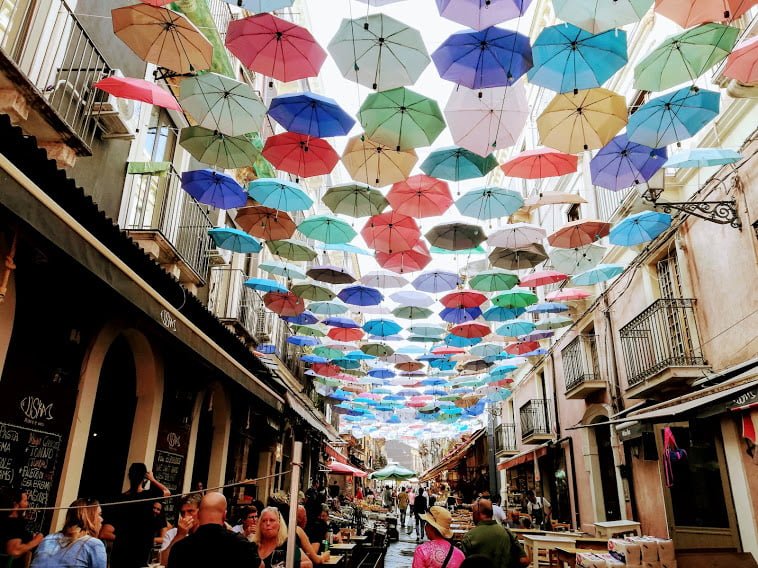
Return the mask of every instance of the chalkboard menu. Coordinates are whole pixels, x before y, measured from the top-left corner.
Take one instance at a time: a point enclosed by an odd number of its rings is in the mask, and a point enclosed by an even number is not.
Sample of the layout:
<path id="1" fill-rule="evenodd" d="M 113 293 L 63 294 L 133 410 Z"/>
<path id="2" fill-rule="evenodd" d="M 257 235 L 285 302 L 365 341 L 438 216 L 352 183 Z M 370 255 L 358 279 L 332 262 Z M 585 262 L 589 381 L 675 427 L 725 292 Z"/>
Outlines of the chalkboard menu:
<path id="1" fill-rule="evenodd" d="M 180 492 L 183 481 L 185 457 L 181 454 L 160 450 L 156 450 L 153 466 L 153 473 L 156 478 L 169 489 L 172 494 L 176 494 Z"/>
<path id="2" fill-rule="evenodd" d="M 0 422 L 0 484 L 17 487 L 27 493 L 30 509 L 49 506 L 56 479 L 57 463 L 62 443 L 61 436 L 57 434 Z M 30 510 L 27 516 L 30 528 L 37 532 L 42 530 L 46 512 Z"/>

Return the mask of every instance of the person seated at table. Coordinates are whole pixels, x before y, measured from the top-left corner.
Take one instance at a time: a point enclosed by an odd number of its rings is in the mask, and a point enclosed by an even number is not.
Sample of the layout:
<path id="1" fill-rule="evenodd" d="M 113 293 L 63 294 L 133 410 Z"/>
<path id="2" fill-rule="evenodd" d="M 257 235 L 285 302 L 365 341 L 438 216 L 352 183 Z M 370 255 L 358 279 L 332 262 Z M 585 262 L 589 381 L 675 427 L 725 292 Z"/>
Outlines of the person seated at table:
<path id="1" fill-rule="evenodd" d="M 322 542 L 327 539 L 328 532 L 330 531 L 329 518 L 329 513 L 327 509 L 322 509 L 322 510 L 318 517 L 305 525 L 305 533 L 317 554 L 319 552 Z M 339 533 L 333 533 L 333 543 L 340 543 L 343 542 Z"/>
<path id="2" fill-rule="evenodd" d="M 510 568 L 512 559 L 518 557 L 520 565 L 528 565 L 529 558 L 515 536 L 506 528 L 496 522 L 493 518 L 492 502 L 488 499 L 480 499 L 472 504 L 472 517 L 476 526 L 467 532 L 462 541 L 461 547 L 465 555 L 481 554 L 487 556 L 496 568 Z"/>
<path id="3" fill-rule="evenodd" d="M 239 524 L 232 527 L 232 532 L 238 533 L 245 537 L 248 541 L 252 542 L 252 539 L 257 529 L 258 519 L 258 509 L 252 505 L 243 509 L 243 514 Z"/>
<path id="4" fill-rule="evenodd" d="M 424 527 L 425 533 L 429 541 L 417 546 L 413 557 L 412 568 L 458 568 L 465 559 L 463 552 L 454 546 L 450 540 L 454 536 L 451 528 L 452 518 L 451 514 L 447 509 L 437 506 L 431 506 L 427 512 L 419 516 L 426 522 Z"/>
<path id="5" fill-rule="evenodd" d="M 258 554 L 262 562 L 262 568 L 284 568 L 286 560 L 286 552 L 288 533 L 287 526 L 278 508 L 271 506 L 266 508 L 260 513 L 258 527 L 252 541 L 258 545 Z M 304 558 L 299 547 L 295 547 L 295 564 L 303 568 L 312 567 L 312 562 L 306 557 Z"/>
<path id="6" fill-rule="evenodd" d="M 325 554 L 317 554 L 322 541 L 311 541 L 305 530 L 307 523 L 307 513 L 304 506 L 299 505 L 297 511 L 297 523 L 296 532 L 298 545 L 313 564 L 322 564 L 325 560 Z"/>
<path id="7" fill-rule="evenodd" d="M 526 529 L 532 529 L 533 527 L 531 517 L 527 516 L 521 516 L 520 518 L 520 522 L 521 528 Z"/>

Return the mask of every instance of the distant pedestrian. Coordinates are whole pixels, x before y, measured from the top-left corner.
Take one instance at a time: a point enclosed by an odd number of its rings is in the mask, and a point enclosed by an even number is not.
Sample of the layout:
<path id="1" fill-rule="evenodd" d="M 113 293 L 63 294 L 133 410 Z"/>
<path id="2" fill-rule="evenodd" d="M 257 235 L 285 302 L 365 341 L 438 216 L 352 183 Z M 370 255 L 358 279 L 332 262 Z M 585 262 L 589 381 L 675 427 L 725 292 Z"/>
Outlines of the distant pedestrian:
<path id="1" fill-rule="evenodd" d="M 488 557 L 492 562 L 495 568 L 508 568 L 516 563 L 511 560 L 516 558 L 520 564 L 525 565 L 529 563 L 529 559 L 514 535 L 506 528 L 498 524 L 493 518 L 492 502 L 488 499 L 479 499 L 472 505 L 472 514 L 475 527 L 467 532 L 461 544 L 461 548 L 466 556 L 478 554 Z"/>
<path id="2" fill-rule="evenodd" d="M 97 538 L 101 530 L 103 521 L 101 508 L 98 502 L 93 500 L 77 499 L 70 506 L 67 512 L 63 528 L 61 532 L 48 535 L 42 541 L 31 564 L 31 568 L 106 568 L 107 563 L 105 546 L 102 541 Z"/>
<path id="3" fill-rule="evenodd" d="M 441 507 L 435 506 L 429 508 L 429 512 L 421 516 L 426 523 L 424 530 L 429 541 L 420 545 L 416 548 L 413 558 L 412 568 L 458 568 L 465 558 L 464 553 L 450 542 L 453 536 L 451 527 L 452 517 L 449 511 Z"/>
<path id="4" fill-rule="evenodd" d="M 391 489 L 389 485 L 386 485 L 382 494 L 383 507 L 387 509 L 391 512 L 394 510 L 394 503 Z"/>
<path id="5" fill-rule="evenodd" d="M 420 487 L 414 501 L 414 505 L 413 505 L 415 520 L 416 541 L 420 543 L 423 534 L 425 521 L 420 517 L 427 512 L 428 504 L 426 496 L 425 497 L 423 487 Z"/>
<path id="6" fill-rule="evenodd" d="M 400 517 L 400 522 L 402 527 L 405 528 L 406 524 L 406 518 L 407 510 L 409 503 L 409 495 L 405 488 L 406 487 L 401 487 L 400 493 L 398 495 L 398 500 L 397 500 Z"/>

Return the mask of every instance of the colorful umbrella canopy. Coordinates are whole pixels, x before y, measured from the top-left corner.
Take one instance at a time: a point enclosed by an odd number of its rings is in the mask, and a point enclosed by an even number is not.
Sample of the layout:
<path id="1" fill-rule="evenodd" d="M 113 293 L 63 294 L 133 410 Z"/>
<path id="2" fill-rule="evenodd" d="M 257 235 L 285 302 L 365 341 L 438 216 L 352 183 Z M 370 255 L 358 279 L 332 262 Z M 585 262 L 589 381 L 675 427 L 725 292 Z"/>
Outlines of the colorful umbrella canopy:
<path id="1" fill-rule="evenodd" d="M 347 328 L 345 329 L 354 328 L 359 328 L 360 326 L 353 320 L 349 318 L 339 317 L 331 317 L 323 320 L 324 325 L 332 327 Z"/>
<path id="2" fill-rule="evenodd" d="M 342 109 L 335 100 L 324 96 L 309 92 L 279 94 L 270 103 L 268 114 L 288 131 L 319 138 L 347 135 L 356 121 Z"/>
<path id="3" fill-rule="evenodd" d="M 399 87 L 413 85 L 430 62 L 429 56 L 419 32 L 403 23 L 384 14 L 373 14 L 353 20 L 344 19 L 328 46 L 328 50 L 344 77 L 374 90 L 383 91 Z"/>
<path id="4" fill-rule="evenodd" d="M 308 300 L 317 301 L 315 303 L 326 304 L 328 300 L 331 300 L 337 296 L 333 291 L 325 287 L 308 282 L 294 284 L 290 287 L 290 291 L 294 294 L 304 299 Z M 317 313 L 314 309 L 314 304 L 309 304 L 309 307 L 312 312 Z"/>
<path id="5" fill-rule="evenodd" d="M 492 298 L 492 303 L 496 306 L 506 308 L 525 308 L 530 305 L 536 303 L 538 300 L 538 296 L 527 289 L 521 288 L 513 288 L 513 289 L 503 292 Z"/>
<path id="6" fill-rule="evenodd" d="M 724 165 L 737 162 L 741 160 L 743 156 L 738 152 L 730 149 L 714 148 L 693 148 L 681 151 L 673 155 L 665 162 L 664 167 L 669 168 L 695 168 Z"/>
<path id="7" fill-rule="evenodd" d="M 318 323 L 318 319 L 311 312 L 305 311 L 295 316 L 280 316 L 283 320 L 288 322 L 288 323 L 300 325 L 309 325 L 313 324 Z"/>
<path id="8" fill-rule="evenodd" d="M 539 270 L 521 277 L 520 285 L 527 288 L 532 288 L 561 282 L 568 279 L 569 275 L 553 270 Z"/>
<path id="9" fill-rule="evenodd" d="M 580 247 L 567 249 L 553 249 L 550 253 L 550 261 L 554 268 L 568 274 L 574 274 L 592 268 L 601 262 L 607 251 L 606 247 L 594 243 Z"/>
<path id="10" fill-rule="evenodd" d="M 290 292 L 285 293 L 277 292 L 268 292 L 263 297 L 265 307 L 281 316 L 296 316 L 304 312 L 305 308 L 303 300 Z"/>
<path id="11" fill-rule="evenodd" d="M 556 231 L 547 237 L 548 242 L 552 247 L 572 249 L 590 244 L 607 235 L 610 229 L 610 224 L 604 221 L 588 219 L 582 219 L 565 224 Z"/>
<path id="12" fill-rule="evenodd" d="M 445 122 L 437 102 L 404 87 L 397 88 L 372 94 L 367 97 L 359 109 L 358 117 L 367 137 L 376 142 L 398 150 L 405 150 L 431 145 L 445 127 Z"/>
<path id="13" fill-rule="evenodd" d="M 317 76 L 327 54 L 319 45 L 307 29 L 267 13 L 260 13 L 249 17 L 231 21 L 228 26 L 225 43 L 230 52 L 248 69 L 283 82 L 287 82 Z"/>
<path id="14" fill-rule="evenodd" d="M 262 101 L 248 84 L 214 73 L 205 74 L 187 78 L 180 83 L 180 101 L 183 109 L 197 121 L 198 125 L 213 130 L 217 130 L 229 136 L 237 136 L 260 130 L 266 113 L 266 108 Z"/>
<path id="15" fill-rule="evenodd" d="M 349 183 L 330 187 L 322 198 L 322 202 L 335 213 L 342 214 L 352 217 L 363 217 L 376 215 L 384 211 L 389 204 L 381 192 L 364 184 L 356 183 Z"/>
<path id="16" fill-rule="evenodd" d="M 487 301 L 487 297 L 483 294 L 478 292 L 461 290 L 447 294 L 440 299 L 440 303 L 444 306 L 450 308 L 470 308 L 479 307 Z"/>
<path id="17" fill-rule="evenodd" d="M 653 0 L 594 0 L 578 2 L 574 0 L 552 0 L 556 16 L 562 20 L 595 34 L 606 31 L 639 21 L 647 12 L 653 4 Z"/>
<path id="18" fill-rule="evenodd" d="M 639 90 L 661 91 L 685 82 L 693 82 L 706 71 L 727 57 L 736 43 L 739 32 L 738 28 L 709 22 L 668 38 L 657 48 L 651 52 L 634 68 L 634 86 Z"/>
<path id="19" fill-rule="evenodd" d="M 426 238 L 429 243 L 440 248 L 454 251 L 467 249 L 475 247 L 485 241 L 487 237 L 480 226 L 462 223 L 450 223 L 448 224 L 438 225 L 430 229 L 425 235 Z"/>
<path id="20" fill-rule="evenodd" d="M 485 175 L 497 166 L 497 159 L 491 154 L 483 157 L 468 150 L 456 147 L 447 147 L 432 151 L 419 167 L 428 176 L 451 181 L 457 181 L 481 177 Z"/>
<path id="21" fill-rule="evenodd" d="M 534 304 L 526 308 L 526 312 L 531 313 L 558 313 L 570 310 L 569 309 L 569 306 L 565 304 L 561 303 L 553 302 L 541 302 L 543 303 Z"/>
<path id="22" fill-rule="evenodd" d="M 248 195 L 263 206 L 269 207 L 283 211 L 300 211 L 309 209 L 313 204 L 313 200 L 295 183 L 280 179 L 270 178 L 260 178 L 251 182 L 248 186 Z"/>
<path id="23" fill-rule="evenodd" d="M 244 254 L 249 253 L 258 253 L 261 249 L 261 243 L 251 236 L 243 231 L 234 228 L 222 227 L 209 229 L 208 233 L 217 247 L 223 249 Z"/>
<path id="24" fill-rule="evenodd" d="M 624 30 L 611 30 L 595 35 L 571 24 L 566 23 L 547 27 L 537 37 L 532 47 L 534 66 L 528 73 L 529 82 L 560 93 L 598 87 L 602 85 L 627 63 L 627 38 Z"/>
<path id="25" fill-rule="evenodd" d="M 258 269 L 272 274 L 284 277 L 290 280 L 297 279 L 303 279 L 306 277 L 305 273 L 301 271 L 300 267 L 287 263 L 275 261 L 270 261 L 259 264 Z"/>
<path id="26" fill-rule="evenodd" d="M 756 4 L 756 0 L 691 0 L 684 4 L 675 0 L 655 0 L 655 11 L 677 23 L 685 29 L 702 23 L 725 20 L 734 20 L 748 11 L 752 6 Z"/>
<path id="27" fill-rule="evenodd" d="M 233 177 L 224 173 L 208 169 L 182 172 L 181 183 L 183 189 L 194 198 L 201 203 L 222 209 L 226 209 L 242 207 L 246 204 L 247 197 L 243 189 Z"/>
<path id="28" fill-rule="evenodd" d="M 611 230 L 609 236 L 609 243 L 622 246 L 632 246 L 653 240 L 671 226 L 672 219 L 670 214 L 653 211 L 644 211 L 625 218 L 615 225 Z"/>
<path id="29" fill-rule="evenodd" d="M 285 286 L 274 280 L 261 278 L 251 278 L 245 281 L 243 285 L 254 290 L 266 293 L 271 292 L 277 292 L 286 294 L 288 290 Z"/>
<path id="30" fill-rule="evenodd" d="M 181 111 L 182 109 L 178 102 L 170 92 L 163 89 L 154 83 L 143 79 L 123 77 L 111 76 L 94 83 L 93 86 L 116 97 L 145 102 L 152 105 L 173 110 Z"/>
<path id="31" fill-rule="evenodd" d="M 627 123 L 627 111 L 625 98 L 609 90 L 601 88 L 592 88 L 569 93 L 559 94 L 551 101 L 537 120 L 541 143 L 567 153 L 575 153 L 590 149 L 598 149 L 606 145 Z"/>
<path id="32" fill-rule="evenodd" d="M 304 178 L 329 174 L 339 161 L 340 157 L 326 140 L 296 133 L 288 132 L 267 137 L 262 154 L 272 165 L 280 170 L 290 173 L 300 178 Z"/>
<path id="33" fill-rule="evenodd" d="M 519 192 L 504 188 L 488 186 L 468 191 L 456 201 L 456 207 L 462 215 L 484 220 L 489 219 L 494 219 L 509 216 L 522 207 L 524 202 Z"/>
<path id="34" fill-rule="evenodd" d="M 369 272 L 362 276 L 360 280 L 362 284 L 379 288 L 398 288 L 408 284 L 408 280 L 391 272 L 381 270 Z"/>
<path id="35" fill-rule="evenodd" d="M 370 479 L 390 480 L 403 481 L 417 476 L 416 472 L 409 470 L 398 465 L 391 464 L 383 468 L 368 475 Z"/>
<path id="36" fill-rule="evenodd" d="M 533 208 L 547 205 L 566 204 L 577 204 L 587 203 L 587 200 L 577 193 L 572 193 L 553 191 L 548 191 L 544 192 L 541 192 L 536 196 L 525 199 L 525 208 Z"/>
<path id="37" fill-rule="evenodd" d="M 311 261 L 317 258 L 317 252 L 309 245 L 305 242 L 293 239 L 284 239 L 280 240 L 267 241 L 266 245 L 270 252 L 275 255 L 293 261 Z"/>
<path id="38" fill-rule="evenodd" d="M 513 146 L 525 125 L 529 112 L 525 86 L 521 82 L 508 87 L 497 87 L 478 91 L 459 86 L 453 90 L 445 107 L 445 116 L 455 144 L 482 156 L 486 156 L 494 150 Z"/>
<path id="39" fill-rule="evenodd" d="M 472 322 L 466 322 L 454 326 L 450 329 L 450 333 L 457 336 L 467 338 L 481 338 L 490 334 L 491 330 L 489 326 L 480 323 Z"/>
<path id="40" fill-rule="evenodd" d="M 583 300 L 591 296 L 590 293 L 583 290 L 572 288 L 564 288 L 548 294 L 547 293 L 546 299 L 552 301 L 578 301 Z"/>
<path id="41" fill-rule="evenodd" d="M 415 219 L 395 211 L 391 211 L 371 217 L 361 231 L 361 234 L 368 245 L 377 251 L 389 254 L 412 249 L 420 239 L 420 231 Z M 383 264 L 382 267 L 389 268 Z"/>
<path id="42" fill-rule="evenodd" d="M 480 31 L 459 31 L 448 37 L 432 55 L 432 59 L 439 73 L 442 78 L 473 89 L 479 89 L 512 85 L 532 67 L 532 53 L 528 37 L 517 32 L 495 27 L 489 27 Z"/>
<path id="43" fill-rule="evenodd" d="M 360 350 L 367 354 L 377 357 L 386 357 L 391 355 L 394 353 L 394 349 L 387 345 L 380 343 L 368 343 L 361 346 Z M 370 370 L 369 373 L 373 376 L 386 378 L 394 376 L 394 372 L 383 369 L 381 370 L 376 370 L 372 373 Z M 381 375 L 380 371 L 391 374 Z"/>
<path id="44" fill-rule="evenodd" d="M 359 135 L 349 139 L 342 156 L 342 162 L 353 180 L 381 187 L 404 180 L 408 177 L 418 159 L 415 151 L 411 150 L 398 151 L 393 148 L 369 140 L 365 136 Z"/>
<path id="45" fill-rule="evenodd" d="M 380 318 L 367 321 L 362 327 L 366 332 L 372 335 L 386 337 L 397 333 L 401 331 L 402 327 L 395 322 L 387 319 Z M 365 352 L 379 356 L 375 353 L 363 350 Z"/>
<path id="46" fill-rule="evenodd" d="M 593 268 L 575 275 L 571 279 L 571 283 L 575 285 L 587 286 L 592 285 L 609 280 L 622 273 L 624 269 L 623 265 L 613 264 L 600 264 Z"/>
<path id="47" fill-rule="evenodd" d="M 508 225 L 504 228 L 493 233 L 487 239 L 488 244 L 493 247 L 512 248 L 524 247 L 541 242 L 546 236 L 546 230 L 539 226 L 526 223 L 514 223 Z"/>
<path id="48" fill-rule="evenodd" d="M 536 350 L 539 349 L 540 345 L 538 341 L 527 341 L 521 342 L 512 343 L 508 345 L 504 349 L 506 353 L 513 355 L 524 355 Z"/>
<path id="49" fill-rule="evenodd" d="M 291 238 L 296 230 L 296 226 L 288 214 L 282 211 L 263 206 L 251 206 L 239 209 L 235 219 L 238 225 L 248 233 L 256 237 L 266 240 L 281 240 Z"/>
<path id="50" fill-rule="evenodd" d="M 552 330 L 561 328 L 566 327 L 572 324 L 573 320 L 569 317 L 558 316 L 552 317 L 541 320 L 536 324 L 536 329 L 541 330 Z"/>
<path id="51" fill-rule="evenodd" d="M 518 270 L 532 268 L 549 258 L 542 245 L 538 244 L 533 244 L 524 247 L 510 248 L 495 247 L 489 255 L 488 258 L 492 266 L 509 270 Z"/>
<path id="52" fill-rule="evenodd" d="M 575 172 L 577 168 L 578 160 L 577 156 L 560 152 L 550 148 L 539 148 L 534 150 L 529 150 L 522 152 L 510 160 L 502 164 L 501 168 L 507 176 L 528 179 L 539 179 L 549 177 L 557 177 Z"/>
<path id="53" fill-rule="evenodd" d="M 360 285 L 356 285 L 345 288 L 339 292 L 338 297 L 346 304 L 361 306 L 365 306 L 378 305 L 384 300 L 384 296 L 376 289 Z"/>
<path id="54" fill-rule="evenodd" d="M 488 292 L 495 291 L 507 290 L 512 288 L 519 283 L 519 279 L 518 275 L 510 271 L 498 268 L 493 268 L 488 270 L 482 271 L 471 277 L 469 284 L 472 289 Z"/>
<path id="55" fill-rule="evenodd" d="M 441 215 L 449 208 L 453 201 L 448 184 L 444 181 L 420 174 L 394 184 L 386 196 L 387 200 L 394 210 L 400 211 L 409 216 L 416 218 L 428 217 Z"/>
<path id="56" fill-rule="evenodd" d="M 629 141 L 625 133 L 615 137 L 594 156 L 590 162 L 590 169 L 592 181 L 594 185 L 613 191 L 629 188 L 647 182 L 664 165 L 667 155 L 666 148 L 656 149 Z"/>
<path id="57" fill-rule="evenodd" d="M 314 346 L 320 344 L 319 340 L 315 337 L 307 336 L 294 335 L 287 337 L 286 342 L 296 346 Z"/>
<path id="58" fill-rule="evenodd" d="M 298 226 L 298 231 L 307 237 L 315 240 L 327 243 L 346 243 L 352 240 L 357 234 L 355 230 L 346 222 L 336 217 L 328 215 L 318 215 L 304 219 Z"/>
<path id="59" fill-rule="evenodd" d="M 724 76 L 734 79 L 744 84 L 752 85 L 758 82 L 758 37 L 754 37 L 740 43 L 731 53 L 727 59 L 727 63 L 722 72 Z"/>
<path id="60" fill-rule="evenodd" d="M 192 126 L 181 129 L 179 144 L 200 162 L 226 169 L 234 169 L 253 165 L 259 156 L 259 152 L 248 138 L 243 136 L 228 136 L 216 130 L 212 130 L 198 126 Z"/>
<path id="61" fill-rule="evenodd" d="M 697 133 L 719 113 L 720 93 L 694 87 L 685 87 L 674 92 L 650 100 L 631 115 L 627 129 L 627 135 L 630 141 L 656 148 L 660 148 L 689 138 Z"/>
<path id="62" fill-rule="evenodd" d="M 424 272 L 413 280 L 412 284 L 417 290 L 434 294 L 456 289 L 462 282 L 458 274 L 439 270 Z"/>
<path id="63" fill-rule="evenodd" d="M 438 10 L 441 16 L 476 30 L 480 30 L 523 15 L 529 7 L 532 0 L 436 0 Z"/>
<path id="64" fill-rule="evenodd" d="M 384 268 L 400 274 L 422 270 L 431 262 L 432 258 L 427 246 L 424 241 L 419 240 L 410 250 L 388 253 L 377 251 L 376 256 L 377 263 Z"/>
<path id="65" fill-rule="evenodd" d="M 144 4 L 138 4 L 111 10 L 114 33 L 141 59 L 180 74 L 185 74 L 208 69 L 212 66 L 213 46 L 191 22 L 183 15 L 170 9 Z"/>
<path id="66" fill-rule="evenodd" d="M 333 328 L 328 331 L 327 335 L 332 339 L 345 342 L 357 341 L 363 338 L 365 334 L 362 330 L 354 328 Z M 348 359 L 355 359 L 352 357 L 345 357 Z"/>

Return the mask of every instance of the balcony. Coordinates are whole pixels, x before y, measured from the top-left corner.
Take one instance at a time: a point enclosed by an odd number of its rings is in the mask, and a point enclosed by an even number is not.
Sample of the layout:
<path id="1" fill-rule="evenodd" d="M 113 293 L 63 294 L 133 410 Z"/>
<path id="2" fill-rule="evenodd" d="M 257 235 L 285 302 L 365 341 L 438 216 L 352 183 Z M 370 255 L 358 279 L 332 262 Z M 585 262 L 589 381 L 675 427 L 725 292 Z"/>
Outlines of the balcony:
<path id="1" fill-rule="evenodd" d="M 261 301 L 253 290 L 244 286 L 247 275 L 241 270 L 226 266 L 211 267 L 208 308 L 219 320 L 231 327 L 237 335 L 241 336 L 247 344 L 257 345 L 257 336 L 259 331 L 263 331 L 264 322 L 261 316 L 265 314 L 265 309 Z"/>
<path id="2" fill-rule="evenodd" d="M 207 232 L 213 225 L 202 206 L 181 188 L 180 176 L 171 166 L 165 171 L 127 175 L 124 207 L 126 219 L 122 226 L 142 248 L 194 292 L 197 287 L 205 285 L 208 273 L 210 252 L 212 248 L 212 241 Z"/>
<path id="3" fill-rule="evenodd" d="M 519 411 L 520 415 L 521 431 L 522 443 L 529 444 L 540 443 L 554 439 L 551 407 L 552 401 L 547 399 L 532 399 L 522 406 Z"/>
<path id="4" fill-rule="evenodd" d="M 628 386 L 626 393 L 629 398 L 660 398 L 688 388 L 693 380 L 702 377 L 707 366 L 701 350 L 698 338 L 693 299 L 664 298 L 656 301 L 620 330 L 620 338 L 624 356 Z"/>
<path id="5" fill-rule="evenodd" d="M 596 392 L 606 390 L 606 382 L 600 377 L 596 344 L 596 335 L 592 335 L 579 335 L 564 348 L 561 353 L 565 380 L 566 398 L 571 399 L 584 399 Z"/>
<path id="6" fill-rule="evenodd" d="M 90 156 L 97 123 L 93 116 L 94 99 L 103 96 L 92 87 L 93 83 L 109 75 L 112 70 L 64 0 L 49 0 L 42 2 L 27 0 L 0 0 L 0 111 L 10 115 L 13 121 L 21 126 L 26 134 L 34 136 L 60 166 L 72 166 L 77 156 Z"/>
<path id="7" fill-rule="evenodd" d="M 501 424 L 496 427 L 494 433 L 495 453 L 497 457 L 514 455 L 518 453 L 516 437 L 515 424 L 506 424 Z"/>

